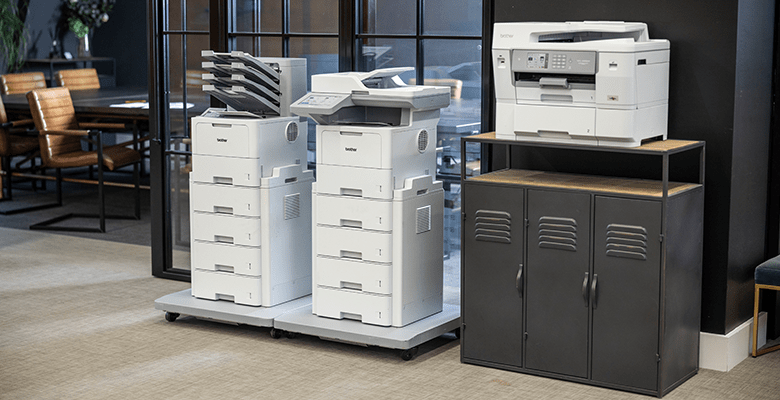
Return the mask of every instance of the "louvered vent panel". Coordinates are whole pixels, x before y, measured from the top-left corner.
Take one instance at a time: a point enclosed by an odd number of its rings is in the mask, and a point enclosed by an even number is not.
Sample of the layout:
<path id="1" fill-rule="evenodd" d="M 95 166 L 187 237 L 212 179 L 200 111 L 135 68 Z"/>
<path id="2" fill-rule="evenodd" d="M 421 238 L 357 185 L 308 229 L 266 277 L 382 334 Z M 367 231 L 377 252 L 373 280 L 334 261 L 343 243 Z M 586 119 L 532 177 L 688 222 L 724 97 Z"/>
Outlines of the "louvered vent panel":
<path id="1" fill-rule="evenodd" d="M 538 246 L 542 248 L 572 251 L 577 251 L 577 225 L 576 220 L 569 218 L 564 218 L 544 216 L 538 219 L 539 226 L 538 235 Z"/>
<path id="2" fill-rule="evenodd" d="M 606 240 L 606 256 L 643 260 L 647 260 L 647 231 L 644 227 L 627 225 L 613 224 L 607 225 Z"/>
<path id="3" fill-rule="evenodd" d="M 511 243 L 511 216 L 508 212 L 489 210 L 478 210 L 475 214 L 475 240 L 480 241 L 485 241 L 509 244 Z"/>
<path id="4" fill-rule="evenodd" d="M 284 197 L 284 216 L 285 220 L 297 218 L 300 216 L 300 192 L 295 194 L 291 194 Z"/>
<path id="5" fill-rule="evenodd" d="M 420 207 L 422 208 L 417 208 L 416 212 L 417 226 L 416 233 L 418 234 L 430 231 L 431 229 L 431 206 Z"/>

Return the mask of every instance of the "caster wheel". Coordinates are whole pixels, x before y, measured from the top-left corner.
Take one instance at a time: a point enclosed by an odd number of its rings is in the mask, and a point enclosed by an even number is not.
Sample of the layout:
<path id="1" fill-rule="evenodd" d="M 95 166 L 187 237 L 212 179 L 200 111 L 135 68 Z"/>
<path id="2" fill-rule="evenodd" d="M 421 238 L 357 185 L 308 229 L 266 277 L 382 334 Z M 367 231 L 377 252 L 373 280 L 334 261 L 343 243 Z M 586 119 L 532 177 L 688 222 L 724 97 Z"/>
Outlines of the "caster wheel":
<path id="1" fill-rule="evenodd" d="M 418 353 L 419 349 L 418 347 L 414 347 L 409 349 L 401 351 L 401 357 L 404 361 L 408 361 L 410 360 Z"/>
<path id="2" fill-rule="evenodd" d="M 181 315 L 177 313 L 167 312 L 165 314 L 165 319 L 169 322 L 173 322 Z"/>
<path id="3" fill-rule="evenodd" d="M 461 329 L 459 328 L 456 329 L 451 332 L 455 335 L 456 339 L 460 339 L 461 337 Z"/>
<path id="4" fill-rule="evenodd" d="M 289 339 L 293 339 L 297 337 L 297 333 L 286 331 L 285 330 L 284 335 L 285 337 Z"/>
<path id="5" fill-rule="evenodd" d="M 282 337 L 284 331 L 273 328 L 270 331 L 270 336 L 274 339 L 278 339 Z"/>

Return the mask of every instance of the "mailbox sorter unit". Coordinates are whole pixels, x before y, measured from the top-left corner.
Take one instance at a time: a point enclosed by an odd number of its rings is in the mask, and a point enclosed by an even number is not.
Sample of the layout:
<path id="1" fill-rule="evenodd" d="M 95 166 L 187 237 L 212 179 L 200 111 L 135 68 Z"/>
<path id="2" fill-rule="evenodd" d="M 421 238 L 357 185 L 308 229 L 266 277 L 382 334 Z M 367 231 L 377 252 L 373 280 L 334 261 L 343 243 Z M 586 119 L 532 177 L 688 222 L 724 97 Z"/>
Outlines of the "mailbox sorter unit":
<path id="1" fill-rule="evenodd" d="M 318 75 L 312 77 L 312 92 L 290 106 L 294 113 L 311 116 L 317 123 L 317 182 L 314 186 L 313 250 L 313 313 L 319 316 L 358 320 L 368 324 L 400 327 L 441 311 L 443 291 L 443 213 L 444 195 L 441 182 L 434 180 L 436 168 L 435 151 L 436 128 L 440 109 L 449 104 L 449 88 L 402 85 L 396 76 L 406 68 L 396 68 L 363 73 L 356 72 Z"/>
<path id="2" fill-rule="evenodd" d="M 314 173 L 305 169 L 307 123 L 296 116 L 277 116 L 289 113 L 289 106 L 284 105 L 285 96 L 301 96 L 305 90 L 305 59 L 270 59 L 269 64 L 240 52 L 225 54 L 204 51 L 203 56 L 211 60 L 203 65 L 218 73 L 208 78 L 219 82 L 208 89 L 218 98 L 227 99 L 228 109 L 209 109 L 203 115 L 193 118 L 193 169 L 190 176 L 192 295 L 199 298 L 230 301 L 250 306 L 272 306 L 310 294 L 311 289 L 311 188 Z M 224 82 L 262 81 L 256 74 L 249 78 L 241 78 L 232 71 L 247 71 L 246 76 L 258 71 L 262 65 L 275 74 L 275 81 L 263 72 L 263 79 L 275 83 L 274 89 L 269 89 L 267 97 L 248 96 L 258 101 L 243 100 L 231 102 L 230 97 L 235 93 L 248 93 Z M 279 88 L 288 88 L 296 93 L 280 93 Z M 242 105 L 253 112 L 233 110 Z M 255 93 L 255 88 L 249 87 L 247 91 Z"/>

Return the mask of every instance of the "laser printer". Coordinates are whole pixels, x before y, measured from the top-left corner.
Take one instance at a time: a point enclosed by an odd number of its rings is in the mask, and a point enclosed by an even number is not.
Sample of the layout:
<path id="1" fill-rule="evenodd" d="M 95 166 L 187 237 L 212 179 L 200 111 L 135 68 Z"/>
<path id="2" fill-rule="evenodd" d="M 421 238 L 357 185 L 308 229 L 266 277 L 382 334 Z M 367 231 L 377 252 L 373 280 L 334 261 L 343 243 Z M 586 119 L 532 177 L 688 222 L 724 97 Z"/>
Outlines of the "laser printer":
<path id="1" fill-rule="evenodd" d="M 669 40 L 650 39 L 646 24 L 634 22 L 590 22 L 530 23 L 495 23 L 492 53 L 496 95 L 496 138 L 510 140 L 567 143 L 571 144 L 625 147 L 639 146 L 643 140 L 653 138 L 667 139 Z"/>
<path id="2" fill-rule="evenodd" d="M 364 72 L 353 72 L 313 75 L 311 85 L 312 91 L 289 107 L 296 114 L 313 118 L 317 123 L 317 181 L 313 186 L 312 313 L 322 317 L 357 320 L 367 324 L 400 327 L 442 311 L 443 294 L 443 216 L 444 194 L 441 181 L 436 181 L 436 129 L 441 109 L 449 105 L 450 91 L 449 87 L 407 86 L 397 75 L 413 68 L 390 68 Z"/>
<path id="3" fill-rule="evenodd" d="M 306 93 L 306 59 L 258 58 L 242 52 L 218 53 L 204 49 L 204 91 L 224 102 L 227 108 L 210 108 L 192 120 L 192 171 L 190 175 L 190 204 L 192 295 L 198 298 L 227 301 L 250 306 L 273 306 L 311 293 L 311 187 L 314 173 L 306 169 L 306 143 L 307 121 L 289 113 L 289 103 Z"/>

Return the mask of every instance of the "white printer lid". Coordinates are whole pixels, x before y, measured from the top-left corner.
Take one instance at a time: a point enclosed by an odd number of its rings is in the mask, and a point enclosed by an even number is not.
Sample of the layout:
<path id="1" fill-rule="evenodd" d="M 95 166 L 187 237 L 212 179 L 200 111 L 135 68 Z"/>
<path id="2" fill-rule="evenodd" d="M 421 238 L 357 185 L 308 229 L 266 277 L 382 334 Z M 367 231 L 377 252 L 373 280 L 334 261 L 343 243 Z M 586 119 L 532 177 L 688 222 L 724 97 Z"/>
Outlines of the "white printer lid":
<path id="1" fill-rule="evenodd" d="M 378 69 L 368 72 L 349 72 L 312 75 L 312 92 L 295 103 L 292 111 L 300 115 L 319 114 L 324 115 L 331 114 L 344 107 L 357 106 L 397 108 L 406 108 L 416 110 L 434 109 L 448 107 L 450 99 L 450 88 L 438 86 L 406 85 L 398 75 L 403 72 L 412 71 L 412 67 Z"/>
<path id="2" fill-rule="evenodd" d="M 596 51 L 617 51 L 621 52 L 643 50 L 669 49 L 669 40 L 649 39 L 647 24 L 640 22 L 606 21 L 582 21 L 580 22 L 529 22 L 495 23 L 494 30 L 493 49 L 535 49 L 548 48 L 552 49 L 565 48 Z"/>

